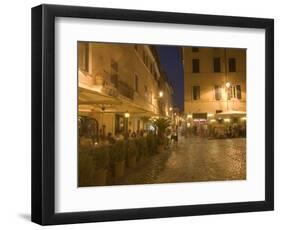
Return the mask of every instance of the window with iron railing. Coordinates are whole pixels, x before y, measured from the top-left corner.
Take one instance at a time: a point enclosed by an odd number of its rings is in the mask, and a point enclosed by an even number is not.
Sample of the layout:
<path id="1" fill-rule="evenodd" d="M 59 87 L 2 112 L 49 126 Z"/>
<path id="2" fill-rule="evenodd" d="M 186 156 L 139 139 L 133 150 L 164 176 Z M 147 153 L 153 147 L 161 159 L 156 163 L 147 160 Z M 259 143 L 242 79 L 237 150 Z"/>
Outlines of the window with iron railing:
<path id="1" fill-rule="evenodd" d="M 134 97 L 134 91 L 131 87 L 127 85 L 128 84 L 122 81 L 118 81 L 117 88 L 118 91 L 121 95 L 130 99 L 133 99 Z"/>
<path id="2" fill-rule="evenodd" d="M 199 73 L 200 71 L 200 64 L 199 59 L 192 59 L 192 72 L 195 73 Z"/>
<path id="3" fill-rule="evenodd" d="M 200 86 L 193 86 L 192 91 L 192 96 L 193 100 L 199 100 L 200 98 Z"/>
<path id="4" fill-rule="evenodd" d="M 216 72 L 221 72 L 221 61 L 219 57 L 215 57 L 217 58 L 213 58 L 213 71 Z"/>
<path id="5" fill-rule="evenodd" d="M 241 91 L 241 86 L 239 85 L 232 85 L 230 88 L 230 96 L 231 98 L 235 98 L 240 100 L 242 98 Z"/>
<path id="6" fill-rule="evenodd" d="M 222 87 L 217 85 L 215 85 L 214 89 L 215 87 L 215 99 L 217 100 L 221 100 L 222 96 Z"/>
<path id="7" fill-rule="evenodd" d="M 229 58 L 228 62 L 229 68 L 229 72 L 236 72 L 236 59 L 234 58 Z"/>

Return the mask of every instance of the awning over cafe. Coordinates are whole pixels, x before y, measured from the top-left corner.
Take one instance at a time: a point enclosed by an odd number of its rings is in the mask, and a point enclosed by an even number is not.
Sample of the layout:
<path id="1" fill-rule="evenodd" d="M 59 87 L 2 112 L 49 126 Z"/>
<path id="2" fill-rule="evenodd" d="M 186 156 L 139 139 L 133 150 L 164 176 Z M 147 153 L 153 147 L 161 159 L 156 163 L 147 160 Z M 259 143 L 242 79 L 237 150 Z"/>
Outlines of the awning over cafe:
<path id="1" fill-rule="evenodd" d="M 101 91 L 96 91 L 85 88 L 79 87 L 79 110 L 86 110 L 99 112 L 110 113 L 123 113 L 128 112 L 132 114 L 146 115 L 149 116 L 155 115 L 156 110 L 154 112 L 152 107 L 151 110 L 149 110 L 134 103 L 129 99 L 121 95 L 116 94 L 112 93 L 112 95 L 110 95 L 106 94 Z"/>
<path id="2" fill-rule="evenodd" d="M 246 116 L 246 112 L 244 111 L 236 111 L 233 110 L 229 111 L 218 113 L 215 115 L 217 119 L 218 118 L 235 117 L 244 117 Z"/>

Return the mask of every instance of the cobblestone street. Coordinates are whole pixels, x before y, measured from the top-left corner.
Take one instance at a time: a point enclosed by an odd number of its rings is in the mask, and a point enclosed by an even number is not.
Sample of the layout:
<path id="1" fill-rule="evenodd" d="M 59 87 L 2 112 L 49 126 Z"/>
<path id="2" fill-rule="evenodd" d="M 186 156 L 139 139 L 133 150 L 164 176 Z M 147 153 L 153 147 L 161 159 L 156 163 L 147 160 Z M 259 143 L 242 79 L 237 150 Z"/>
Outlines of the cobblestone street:
<path id="1" fill-rule="evenodd" d="M 145 163 L 136 168 L 126 172 L 126 176 L 115 182 L 115 184 L 135 184 L 158 183 L 188 182 L 203 181 L 236 180 L 241 180 L 246 179 L 246 138 L 220 139 L 209 140 L 205 138 L 194 137 L 186 139 L 180 138 L 177 146 L 171 146 L 170 150 L 167 150 L 165 153 L 159 154 L 147 159 Z"/>

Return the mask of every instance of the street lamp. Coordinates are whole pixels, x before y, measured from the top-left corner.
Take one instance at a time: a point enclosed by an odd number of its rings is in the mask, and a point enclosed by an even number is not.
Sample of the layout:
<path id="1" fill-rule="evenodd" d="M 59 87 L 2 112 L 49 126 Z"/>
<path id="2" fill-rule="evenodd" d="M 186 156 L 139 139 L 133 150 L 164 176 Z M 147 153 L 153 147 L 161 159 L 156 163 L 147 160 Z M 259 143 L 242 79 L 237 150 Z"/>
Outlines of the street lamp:
<path id="1" fill-rule="evenodd" d="M 129 123 L 128 125 L 129 121 L 130 114 L 127 110 L 124 114 L 125 118 L 125 130 L 127 133 L 128 129 Z"/>
<path id="2" fill-rule="evenodd" d="M 129 118 L 130 116 L 131 115 L 127 112 L 125 112 L 124 116 L 125 114 L 125 118 Z"/>
<path id="3" fill-rule="evenodd" d="M 162 98 L 163 96 L 163 91 L 159 91 L 159 97 Z"/>
<path id="4" fill-rule="evenodd" d="M 229 89 L 231 85 L 230 82 L 226 82 L 226 84 L 225 84 L 227 89 Z"/>

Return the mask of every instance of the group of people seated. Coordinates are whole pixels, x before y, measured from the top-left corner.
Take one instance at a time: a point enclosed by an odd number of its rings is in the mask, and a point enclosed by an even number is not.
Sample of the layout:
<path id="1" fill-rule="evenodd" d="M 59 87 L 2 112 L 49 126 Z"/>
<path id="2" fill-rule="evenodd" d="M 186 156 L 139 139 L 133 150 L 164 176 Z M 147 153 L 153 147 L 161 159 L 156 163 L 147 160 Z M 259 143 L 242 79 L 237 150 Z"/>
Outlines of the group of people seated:
<path id="1" fill-rule="evenodd" d="M 99 142 L 104 142 L 108 144 L 113 144 L 117 142 L 117 141 L 126 140 L 142 137 L 146 137 L 148 133 L 146 130 L 142 130 L 132 131 L 130 129 L 126 132 L 117 131 L 114 136 L 111 132 L 108 132 L 106 136 L 102 135 L 99 136 Z"/>
<path id="2" fill-rule="evenodd" d="M 182 129 L 182 135 L 186 137 L 197 136 L 201 137 L 214 138 L 229 138 L 242 137 L 246 137 L 246 126 L 240 124 L 235 123 L 227 125 L 223 124 L 209 125 L 211 124 L 194 125 L 188 128 L 184 129 Z"/>

